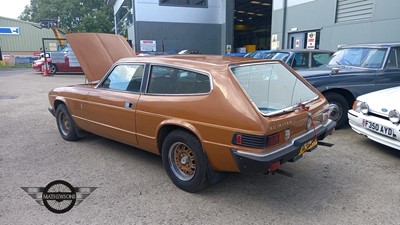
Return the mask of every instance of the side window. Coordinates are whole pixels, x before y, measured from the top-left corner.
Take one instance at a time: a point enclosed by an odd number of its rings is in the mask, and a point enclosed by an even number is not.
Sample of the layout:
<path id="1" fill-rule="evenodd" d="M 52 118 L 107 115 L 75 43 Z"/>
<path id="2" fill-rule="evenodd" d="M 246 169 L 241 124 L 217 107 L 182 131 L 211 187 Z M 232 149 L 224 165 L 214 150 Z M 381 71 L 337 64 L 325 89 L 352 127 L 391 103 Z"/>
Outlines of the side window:
<path id="1" fill-rule="evenodd" d="M 139 92 L 140 90 L 143 75 L 144 71 L 144 65 L 117 65 L 113 70 L 103 82 L 99 87 L 113 90 L 117 90 L 135 92 Z"/>
<path id="2" fill-rule="evenodd" d="M 327 53 L 312 53 L 312 59 L 311 57 L 312 62 L 311 63 L 312 67 L 315 67 L 323 65 L 328 64 L 331 54 Z"/>
<path id="3" fill-rule="evenodd" d="M 293 61 L 292 66 L 293 67 L 299 68 L 299 67 L 303 68 L 307 68 L 308 67 L 308 63 L 309 53 L 297 53 L 296 52 L 295 57 Z"/>
<path id="4" fill-rule="evenodd" d="M 391 69 L 396 68 L 400 68 L 400 48 L 392 48 L 389 55 L 386 66 L 386 68 L 390 68 Z"/>
<path id="5" fill-rule="evenodd" d="M 195 94 L 208 93 L 211 89 L 210 84 L 210 80 L 209 76 L 202 74 L 190 71 L 175 68 L 159 66 L 152 66 L 148 89 L 146 93 L 159 94 Z"/>

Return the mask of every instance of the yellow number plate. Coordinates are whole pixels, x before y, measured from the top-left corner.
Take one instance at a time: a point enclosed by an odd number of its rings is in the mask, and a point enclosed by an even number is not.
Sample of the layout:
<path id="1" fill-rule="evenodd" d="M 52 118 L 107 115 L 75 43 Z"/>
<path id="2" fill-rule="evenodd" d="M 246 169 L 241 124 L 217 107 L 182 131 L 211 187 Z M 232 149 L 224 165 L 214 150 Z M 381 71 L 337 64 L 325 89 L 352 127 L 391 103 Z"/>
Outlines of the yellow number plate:
<path id="1" fill-rule="evenodd" d="M 303 145 L 300 150 L 299 155 L 299 156 L 303 154 L 307 151 L 316 146 L 318 142 L 317 139 L 314 139 L 304 144 Z"/>

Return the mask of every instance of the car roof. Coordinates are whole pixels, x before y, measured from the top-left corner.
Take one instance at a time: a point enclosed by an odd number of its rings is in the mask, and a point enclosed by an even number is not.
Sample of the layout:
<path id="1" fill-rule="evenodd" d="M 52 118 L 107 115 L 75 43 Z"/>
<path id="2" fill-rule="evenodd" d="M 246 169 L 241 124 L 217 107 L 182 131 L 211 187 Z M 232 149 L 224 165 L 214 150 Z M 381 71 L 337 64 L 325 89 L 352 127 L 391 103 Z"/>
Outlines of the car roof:
<path id="1" fill-rule="evenodd" d="M 400 42 L 388 42 L 384 43 L 370 43 L 352 44 L 347 44 L 341 45 L 340 44 L 339 49 L 344 48 L 355 48 L 359 47 L 376 48 L 383 48 L 394 47 L 398 47 L 400 46 Z"/>
<path id="2" fill-rule="evenodd" d="M 231 66 L 231 65 L 252 63 L 261 62 L 266 62 L 262 59 L 257 59 L 241 57 L 235 57 L 216 55 L 208 55 L 196 54 L 190 55 L 169 55 L 153 56 L 133 57 L 129 57 L 120 59 L 117 63 L 132 63 L 136 62 L 158 64 L 167 64 L 167 65 L 184 67 L 209 71 L 223 67 L 225 68 Z"/>
<path id="3" fill-rule="evenodd" d="M 274 50 L 257 50 L 255 51 L 249 52 L 247 53 L 259 52 L 264 53 L 268 53 Z"/>
<path id="4" fill-rule="evenodd" d="M 313 52 L 330 53 L 334 53 L 334 51 L 327 50 L 315 49 L 284 49 L 280 50 L 272 50 L 271 53 L 280 52 L 287 53 L 292 52 L 296 53 L 309 52 Z"/>

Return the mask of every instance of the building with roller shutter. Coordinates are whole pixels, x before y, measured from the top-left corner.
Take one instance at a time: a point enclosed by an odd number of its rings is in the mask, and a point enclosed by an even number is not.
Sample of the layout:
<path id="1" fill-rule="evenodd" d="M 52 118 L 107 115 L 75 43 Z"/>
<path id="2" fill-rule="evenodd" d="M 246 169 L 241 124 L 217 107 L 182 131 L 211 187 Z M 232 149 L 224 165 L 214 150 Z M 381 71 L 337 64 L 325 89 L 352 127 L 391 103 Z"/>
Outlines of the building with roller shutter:
<path id="1" fill-rule="evenodd" d="M 36 52 L 40 52 L 42 48 L 42 38 L 55 38 L 54 32 L 51 29 L 41 28 L 39 24 L 35 23 L 28 22 L 20 20 L 3 17 L 0 16 L 0 47 L 3 57 L 4 55 L 17 56 L 32 56 Z M 57 42 L 53 41 L 47 41 L 45 44 L 46 51 L 53 50 L 57 50 Z M 51 49 L 55 47 L 55 49 Z"/>
<path id="2" fill-rule="evenodd" d="M 295 48 L 314 48 L 332 50 L 336 50 L 339 45 L 346 44 L 377 42 L 387 42 L 400 41 L 400 15 L 399 11 L 400 7 L 400 1 L 395 0 L 309 0 L 274 0 L 273 4 L 271 32 L 271 48 Z"/>

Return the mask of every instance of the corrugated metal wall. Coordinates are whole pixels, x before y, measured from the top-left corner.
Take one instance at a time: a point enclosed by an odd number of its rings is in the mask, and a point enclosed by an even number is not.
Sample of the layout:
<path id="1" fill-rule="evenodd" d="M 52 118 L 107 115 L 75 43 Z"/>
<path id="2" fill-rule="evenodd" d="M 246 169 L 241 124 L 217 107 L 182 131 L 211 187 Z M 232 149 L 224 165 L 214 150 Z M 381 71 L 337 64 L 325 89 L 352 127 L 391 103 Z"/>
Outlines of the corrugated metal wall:
<path id="1" fill-rule="evenodd" d="M 374 3 L 373 0 L 338 0 L 337 3 L 336 17 L 336 21 L 337 23 L 341 22 L 345 22 L 352 21 L 368 19 L 372 18 L 373 14 Z"/>
<path id="2" fill-rule="evenodd" d="M 19 35 L 9 34 L 0 34 L 0 44 L 3 54 L 10 52 L 32 52 L 39 51 L 42 46 L 42 38 L 55 38 L 53 31 L 50 29 L 43 28 L 43 29 L 38 28 L 37 24 L 27 22 L 19 20 L 2 17 L 0 17 L 0 27 L 19 27 Z"/>

